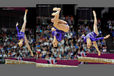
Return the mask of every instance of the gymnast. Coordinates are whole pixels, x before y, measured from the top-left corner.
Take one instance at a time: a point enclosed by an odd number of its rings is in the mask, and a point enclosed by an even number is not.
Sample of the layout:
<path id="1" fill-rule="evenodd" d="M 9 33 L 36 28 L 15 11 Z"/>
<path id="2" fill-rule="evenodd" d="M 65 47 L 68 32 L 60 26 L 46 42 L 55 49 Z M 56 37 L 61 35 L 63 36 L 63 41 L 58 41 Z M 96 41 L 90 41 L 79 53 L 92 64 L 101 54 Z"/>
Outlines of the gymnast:
<path id="1" fill-rule="evenodd" d="M 98 57 L 99 55 L 100 57 L 101 53 L 98 48 L 98 46 L 96 42 L 96 41 L 106 39 L 110 37 L 110 35 L 107 35 L 104 37 L 95 38 L 99 35 L 97 25 L 97 20 L 95 11 L 93 11 L 94 21 L 94 25 L 93 29 L 94 31 L 87 34 L 86 37 L 83 33 L 82 38 L 83 38 L 85 43 L 87 43 L 87 48 L 89 48 L 93 45 L 96 49 L 98 53 Z"/>
<path id="2" fill-rule="evenodd" d="M 17 21 L 16 26 L 17 34 L 19 42 L 18 43 L 19 47 L 22 47 L 25 43 L 26 45 L 26 46 L 30 52 L 32 57 L 33 55 L 33 53 L 31 49 L 29 44 L 28 43 L 27 37 L 26 37 L 25 33 L 26 21 L 27 23 L 26 18 L 28 10 L 26 8 L 24 18 L 24 22 L 20 31 L 19 31 L 18 27 L 18 23 Z"/>
<path id="3" fill-rule="evenodd" d="M 54 27 L 51 28 L 52 34 L 52 35 L 54 38 L 53 43 L 53 47 L 57 47 L 58 43 L 59 42 L 63 40 L 64 38 L 65 32 L 66 34 L 69 30 L 69 27 L 66 21 L 62 20 L 59 19 L 59 14 L 61 10 L 61 8 L 53 8 L 53 11 L 57 11 L 53 13 L 52 12 L 52 16 L 53 16 L 55 17 L 51 19 L 51 23 L 52 22 Z"/>

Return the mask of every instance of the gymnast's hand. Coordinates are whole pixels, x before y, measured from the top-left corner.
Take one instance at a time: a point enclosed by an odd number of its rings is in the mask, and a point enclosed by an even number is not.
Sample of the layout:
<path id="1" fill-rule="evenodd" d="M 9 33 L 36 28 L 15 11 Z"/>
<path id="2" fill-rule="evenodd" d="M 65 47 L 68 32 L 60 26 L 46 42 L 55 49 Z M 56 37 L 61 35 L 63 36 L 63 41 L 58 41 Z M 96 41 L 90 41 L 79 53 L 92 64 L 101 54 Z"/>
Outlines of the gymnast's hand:
<path id="1" fill-rule="evenodd" d="M 60 11 L 62 9 L 60 8 L 55 7 L 54 6 L 53 11 Z"/>
<path id="2" fill-rule="evenodd" d="M 18 26 L 19 25 L 17 21 L 16 26 Z"/>
<path id="3" fill-rule="evenodd" d="M 53 46 L 53 47 L 57 47 L 58 41 L 57 41 L 55 36 L 54 35 Z"/>
<path id="4" fill-rule="evenodd" d="M 107 35 L 103 38 L 106 39 L 110 37 L 110 35 Z"/>
<path id="5" fill-rule="evenodd" d="M 82 34 L 81 38 L 83 38 L 85 35 L 86 34 Z"/>
<path id="6" fill-rule="evenodd" d="M 55 28 L 51 28 L 51 31 L 56 31 L 56 29 Z"/>

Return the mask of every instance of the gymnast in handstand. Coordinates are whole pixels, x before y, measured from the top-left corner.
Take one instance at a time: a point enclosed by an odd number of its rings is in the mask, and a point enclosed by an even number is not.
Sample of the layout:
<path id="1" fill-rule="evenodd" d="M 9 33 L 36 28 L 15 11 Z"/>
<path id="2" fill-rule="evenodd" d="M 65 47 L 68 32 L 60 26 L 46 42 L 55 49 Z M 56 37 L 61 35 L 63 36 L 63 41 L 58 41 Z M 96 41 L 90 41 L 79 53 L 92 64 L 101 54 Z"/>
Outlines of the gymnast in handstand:
<path id="1" fill-rule="evenodd" d="M 83 33 L 82 38 L 85 40 L 83 41 L 87 43 L 87 48 L 89 48 L 93 45 L 96 49 L 98 53 L 98 57 L 99 55 L 100 57 L 101 53 L 98 48 L 98 46 L 96 42 L 96 41 L 106 39 L 110 37 L 110 35 L 105 35 L 107 36 L 103 37 L 96 38 L 99 34 L 97 26 L 97 20 L 95 11 L 93 11 L 94 21 L 93 30 L 94 31 L 89 33 L 85 36 Z"/>
<path id="2" fill-rule="evenodd" d="M 21 47 L 25 44 L 28 49 L 30 52 L 31 56 L 33 56 L 33 53 L 31 49 L 29 44 L 28 43 L 27 37 L 26 37 L 25 33 L 26 21 L 27 23 L 26 18 L 28 10 L 26 8 L 24 18 L 24 22 L 20 31 L 19 32 L 18 25 L 18 21 L 16 25 L 18 39 L 19 40 L 18 44 L 20 48 Z"/>
<path id="3" fill-rule="evenodd" d="M 62 20 L 59 19 L 59 14 L 61 10 L 61 8 L 53 8 L 53 11 L 57 11 L 53 13 L 52 12 L 52 16 L 53 16 L 55 17 L 51 19 L 52 24 L 53 22 L 53 27 L 51 28 L 52 34 L 54 38 L 53 43 L 53 47 L 57 47 L 58 43 L 59 42 L 63 40 L 64 38 L 65 33 L 69 31 L 69 27 L 66 21 Z"/>

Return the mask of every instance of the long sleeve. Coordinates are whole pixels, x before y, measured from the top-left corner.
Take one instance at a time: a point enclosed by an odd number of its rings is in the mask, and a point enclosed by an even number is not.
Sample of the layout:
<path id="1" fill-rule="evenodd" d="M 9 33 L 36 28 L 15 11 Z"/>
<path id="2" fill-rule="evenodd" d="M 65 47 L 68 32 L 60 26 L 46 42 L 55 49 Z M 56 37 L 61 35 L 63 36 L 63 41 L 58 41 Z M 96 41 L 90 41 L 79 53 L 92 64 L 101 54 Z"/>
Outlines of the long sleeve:
<path id="1" fill-rule="evenodd" d="M 95 38 L 95 41 L 102 40 L 105 38 L 103 37 L 98 37 L 100 38 Z"/>
<path id="2" fill-rule="evenodd" d="M 17 33 L 19 33 L 19 30 L 17 26 L 16 27 Z"/>

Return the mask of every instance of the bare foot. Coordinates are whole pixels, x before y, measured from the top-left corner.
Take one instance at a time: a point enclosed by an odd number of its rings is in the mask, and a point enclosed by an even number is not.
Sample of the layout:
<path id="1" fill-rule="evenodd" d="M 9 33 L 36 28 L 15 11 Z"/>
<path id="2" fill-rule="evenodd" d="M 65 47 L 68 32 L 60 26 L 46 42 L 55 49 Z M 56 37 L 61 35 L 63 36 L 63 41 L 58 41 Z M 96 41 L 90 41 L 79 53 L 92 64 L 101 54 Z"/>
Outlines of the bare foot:
<path id="1" fill-rule="evenodd" d="M 34 52 L 31 52 L 31 56 L 34 56 L 33 53 Z"/>
<path id="2" fill-rule="evenodd" d="M 93 9 L 93 14 L 96 18 L 96 13 Z"/>
<path id="3" fill-rule="evenodd" d="M 25 12 L 26 14 L 28 11 L 28 9 L 26 9 Z"/>
<path id="4" fill-rule="evenodd" d="M 98 52 L 98 56 L 101 56 L 101 52 Z"/>
<path id="5" fill-rule="evenodd" d="M 62 9 L 60 8 L 55 7 L 54 9 L 53 7 L 53 11 L 60 11 Z"/>

